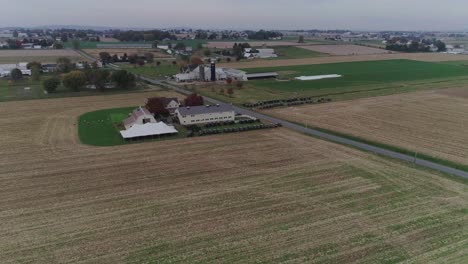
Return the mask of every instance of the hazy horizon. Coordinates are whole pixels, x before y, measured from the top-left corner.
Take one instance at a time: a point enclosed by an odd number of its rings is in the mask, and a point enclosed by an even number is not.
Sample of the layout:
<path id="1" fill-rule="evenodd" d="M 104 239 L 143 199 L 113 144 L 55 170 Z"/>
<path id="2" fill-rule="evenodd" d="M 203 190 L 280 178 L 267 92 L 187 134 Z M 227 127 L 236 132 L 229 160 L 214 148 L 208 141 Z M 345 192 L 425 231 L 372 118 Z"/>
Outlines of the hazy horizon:
<path id="1" fill-rule="evenodd" d="M 253 1 L 239 0 L 235 1 L 231 0 L 224 1 L 206 0 L 191 1 L 174 0 L 170 2 L 143 0 L 138 0 L 131 3 L 106 0 L 97 1 L 83 0 L 79 2 L 63 2 L 55 0 L 44 0 L 40 1 L 25 0 L 7 5 L 0 10 L 0 27 L 37 27 L 51 25 L 70 25 L 95 27 L 99 26 L 108 27 L 133 28 L 167 28 L 182 27 L 216 29 L 333 29 L 368 30 L 437 31 L 463 31 L 468 30 L 468 17 L 465 13 L 468 8 L 468 3 L 461 0 L 451 0 L 445 1 L 442 7 L 439 2 L 431 0 L 424 1 L 416 0 L 409 2 L 401 0 L 384 0 L 380 1 L 364 0 L 317 0 L 313 1 L 297 0 L 278 0 L 274 2 L 262 0 Z"/>

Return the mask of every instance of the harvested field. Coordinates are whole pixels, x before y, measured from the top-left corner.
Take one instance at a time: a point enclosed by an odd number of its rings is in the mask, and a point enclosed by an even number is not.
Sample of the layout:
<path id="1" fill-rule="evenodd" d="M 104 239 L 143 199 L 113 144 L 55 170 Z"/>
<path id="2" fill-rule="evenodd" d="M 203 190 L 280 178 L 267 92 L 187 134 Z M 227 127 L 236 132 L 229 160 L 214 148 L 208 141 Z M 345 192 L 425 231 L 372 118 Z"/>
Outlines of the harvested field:
<path id="1" fill-rule="evenodd" d="M 389 54 L 394 52 L 389 51 L 382 49 L 363 46 L 357 45 L 312 45 L 310 46 L 301 46 L 301 48 L 318 52 L 333 55 L 343 56 L 354 55 L 361 55 L 382 54 Z"/>
<path id="2" fill-rule="evenodd" d="M 310 125 L 343 133 L 381 143 L 394 146 L 458 163 L 468 166 L 468 134 L 466 130 L 468 123 L 468 89 L 464 88 L 428 91 L 398 95 L 379 97 L 321 105 L 312 105 L 269 110 L 268 113 L 297 122 L 306 123 Z"/>
<path id="3" fill-rule="evenodd" d="M 155 59 L 158 58 L 171 58 L 171 56 L 165 53 L 164 53 L 157 49 L 100 49 L 96 48 L 94 49 L 84 49 L 85 52 L 90 55 L 96 58 L 99 58 L 99 53 L 103 52 L 107 52 L 112 55 L 116 54 L 120 56 L 123 56 L 126 52 L 128 56 L 132 54 L 144 55 L 146 53 L 151 53 L 153 54 Z"/>
<path id="4" fill-rule="evenodd" d="M 300 65 L 323 64 L 332 63 L 349 62 L 370 61 L 387 60 L 404 59 L 428 62 L 458 61 L 468 60 L 468 55 L 459 55 L 436 53 L 399 53 L 397 54 L 380 54 L 370 55 L 348 56 L 336 56 L 322 57 L 299 59 L 269 60 L 254 60 L 241 62 L 225 63 L 219 64 L 219 67 L 242 68 L 246 69 L 249 68 L 270 67 L 291 66 Z"/>
<path id="5" fill-rule="evenodd" d="M 63 49 L 61 50 L 0 50 L 0 64 L 3 63 L 7 64 L 10 63 L 26 62 L 37 61 L 44 63 L 54 63 L 60 57 L 67 57 L 74 61 L 83 61 L 87 60 L 74 50 L 67 50 Z"/>
<path id="6" fill-rule="evenodd" d="M 376 263 L 408 260 L 421 263 L 434 262 L 464 263 L 468 257 L 467 200 L 466 185 L 433 173 L 412 168 L 404 164 L 281 129 L 106 148 L 96 148 L 78 144 L 75 124 L 78 115 L 94 110 L 140 104 L 146 97 L 157 95 L 140 93 L 124 95 L 4 103 L 0 104 L 0 180 L 0 258 L 3 263 L 69 263 L 73 262 L 118 263 L 182 262 L 219 263 L 289 262 L 298 263 Z"/>
<path id="7" fill-rule="evenodd" d="M 208 48 L 231 49 L 235 43 L 248 43 L 253 47 L 260 47 L 265 46 L 269 47 L 282 46 L 297 46 L 310 45 L 310 43 L 300 43 L 289 41 L 236 41 L 238 42 L 233 41 L 230 41 L 226 42 L 208 42 L 207 44 L 203 45 Z"/>

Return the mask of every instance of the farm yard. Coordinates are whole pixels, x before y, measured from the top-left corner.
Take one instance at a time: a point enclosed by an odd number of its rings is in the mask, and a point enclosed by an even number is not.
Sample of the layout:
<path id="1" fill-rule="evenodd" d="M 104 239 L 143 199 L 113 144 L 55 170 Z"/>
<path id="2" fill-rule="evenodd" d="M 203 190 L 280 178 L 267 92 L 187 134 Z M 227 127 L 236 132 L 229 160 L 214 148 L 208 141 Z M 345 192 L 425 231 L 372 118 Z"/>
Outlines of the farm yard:
<path id="1" fill-rule="evenodd" d="M 468 61 L 468 55 L 460 55 L 436 53 L 397 53 L 395 54 L 376 54 L 370 55 L 348 56 L 330 56 L 295 59 L 271 60 L 253 60 L 241 62 L 222 63 L 218 65 L 219 67 L 240 68 L 248 69 L 257 68 L 274 67 L 297 66 L 302 65 L 325 64 L 334 63 L 353 62 L 370 61 L 393 60 L 411 60 L 427 62 L 439 62 L 462 61 Z"/>
<path id="2" fill-rule="evenodd" d="M 468 139 L 466 131 L 468 124 L 468 88 L 454 88 L 412 93 L 401 95 L 386 96 L 350 101 L 340 102 L 324 105 L 313 105 L 267 110 L 266 113 L 297 122 L 346 134 L 373 142 L 385 144 L 425 155 L 459 164 L 468 167 L 468 147 L 466 143 Z"/>
<path id="3" fill-rule="evenodd" d="M 208 263 L 230 262 L 249 263 L 257 262 L 372 263 L 409 261 L 422 263 L 435 262 L 463 263 L 467 261 L 468 251 L 466 222 L 468 199 L 466 184 L 429 171 L 281 129 L 215 136 L 104 148 L 79 145 L 76 125 L 78 116 L 90 111 L 136 105 L 149 96 L 172 96 L 166 92 L 14 102 L 0 104 L 0 155 L 1 165 L 0 208 L 0 257 L 3 263 L 31 262 L 38 263 L 96 262 L 101 263 L 191 262 Z"/>
<path id="4" fill-rule="evenodd" d="M 169 55 L 165 53 L 164 53 L 157 49 L 99 49 L 95 48 L 97 49 L 84 49 L 83 51 L 97 59 L 99 58 L 99 53 L 103 52 L 107 52 L 112 55 L 111 56 L 115 54 L 119 56 L 123 56 L 125 53 L 128 55 L 134 54 L 143 55 L 146 53 L 152 53 L 155 59 L 162 58 L 171 58 L 173 57 Z"/>
<path id="5" fill-rule="evenodd" d="M 44 63 L 55 63 L 58 58 L 63 57 L 67 57 L 71 60 L 75 62 L 80 61 L 87 61 L 87 59 L 83 57 L 77 52 L 73 50 L 67 50 L 63 49 L 61 50 L 0 50 L 0 64 L 7 64 L 23 62 L 27 62 L 38 61 Z"/>
<path id="6" fill-rule="evenodd" d="M 220 88 L 209 86 L 198 88 L 202 93 L 222 100 L 238 104 L 267 100 L 285 99 L 296 97 L 320 96 L 332 98 L 334 100 L 346 100 L 358 98 L 407 92 L 428 89 L 452 87 L 462 85 L 468 80 L 468 70 L 463 65 L 402 60 L 385 60 L 377 61 L 327 64 L 317 65 L 306 65 L 265 68 L 245 69 L 248 73 L 265 72 L 279 72 L 279 80 L 266 80 L 248 81 L 243 89 L 236 89 L 232 97 L 224 96 L 218 92 Z M 306 76 L 327 75 L 325 74 L 337 74 L 343 76 L 339 78 L 309 81 L 294 80 L 295 77 Z"/>

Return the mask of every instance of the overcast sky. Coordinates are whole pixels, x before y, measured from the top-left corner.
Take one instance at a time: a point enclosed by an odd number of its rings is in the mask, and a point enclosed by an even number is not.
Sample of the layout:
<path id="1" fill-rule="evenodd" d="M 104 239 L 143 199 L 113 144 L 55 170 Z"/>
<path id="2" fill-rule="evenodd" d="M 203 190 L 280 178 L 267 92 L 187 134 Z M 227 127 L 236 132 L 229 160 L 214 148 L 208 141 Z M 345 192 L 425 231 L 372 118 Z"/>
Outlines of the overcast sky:
<path id="1" fill-rule="evenodd" d="M 18 1 L 0 0 L 0 27 L 15 26 L 73 25 L 158 28 L 173 27 L 252 29 L 343 29 L 366 30 L 468 30 L 468 1 L 464 0 L 306 0 L 166 0 L 78 0 L 74 1 L 62 0 L 24 0 Z"/>

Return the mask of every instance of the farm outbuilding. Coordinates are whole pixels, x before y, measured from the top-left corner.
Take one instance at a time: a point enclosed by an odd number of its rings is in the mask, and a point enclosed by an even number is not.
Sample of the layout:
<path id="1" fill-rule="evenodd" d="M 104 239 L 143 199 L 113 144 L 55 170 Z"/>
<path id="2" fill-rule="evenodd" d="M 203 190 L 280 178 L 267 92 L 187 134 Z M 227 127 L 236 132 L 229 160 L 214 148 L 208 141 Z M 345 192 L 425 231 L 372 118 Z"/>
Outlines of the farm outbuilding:
<path id="1" fill-rule="evenodd" d="M 155 123 L 137 124 L 126 130 L 122 131 L 120 131 L 120 133 L 124 139 L 140 138 L 143 137 L 156 136 L 172 134 L 176 134 L 179 132 L 172 126 L 167 125 L 163 122 L 159 122 Z"/>

